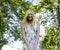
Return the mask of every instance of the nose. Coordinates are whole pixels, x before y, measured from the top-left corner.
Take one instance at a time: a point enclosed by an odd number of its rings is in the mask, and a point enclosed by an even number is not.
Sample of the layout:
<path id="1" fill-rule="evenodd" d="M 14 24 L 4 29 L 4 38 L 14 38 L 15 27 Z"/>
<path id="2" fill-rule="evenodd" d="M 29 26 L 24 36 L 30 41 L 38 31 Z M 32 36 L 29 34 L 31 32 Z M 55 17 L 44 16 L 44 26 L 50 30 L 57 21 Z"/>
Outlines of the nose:
<path id="1" fill-rule="evenodd" d="M 32 17 L 32 15 L 29 16 Z"/>
<path id="2" fill-rule="evenodd" d="M 34 16 L 32 14 L 28 16 Z"/>

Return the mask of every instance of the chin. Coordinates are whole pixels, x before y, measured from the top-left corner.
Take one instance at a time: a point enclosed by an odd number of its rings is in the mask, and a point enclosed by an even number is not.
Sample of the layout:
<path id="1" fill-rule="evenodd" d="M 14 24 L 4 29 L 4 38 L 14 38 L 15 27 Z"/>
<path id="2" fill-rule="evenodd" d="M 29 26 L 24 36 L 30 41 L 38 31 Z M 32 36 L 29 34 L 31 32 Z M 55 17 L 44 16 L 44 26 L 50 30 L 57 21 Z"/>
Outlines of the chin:
<path id="1" fill-rule="evenodd" d="M 33 19 L 28 19 L 31 21 Z"/>

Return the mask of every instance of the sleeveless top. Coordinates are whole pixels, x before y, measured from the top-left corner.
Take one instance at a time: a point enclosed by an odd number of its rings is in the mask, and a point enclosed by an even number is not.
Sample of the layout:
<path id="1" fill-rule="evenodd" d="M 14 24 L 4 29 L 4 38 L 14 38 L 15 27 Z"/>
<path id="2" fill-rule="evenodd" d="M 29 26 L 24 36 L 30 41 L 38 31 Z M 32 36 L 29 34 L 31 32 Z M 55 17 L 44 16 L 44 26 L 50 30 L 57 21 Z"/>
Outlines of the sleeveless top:
<path id="1" fill-rule="evenodd" d="M 25 28 L 26 36 L 26 38 L 29 43 L 31 48 L 33 48 L 33 47 L 36 37 L 37 25 L 36 21 L 35 20 L 34 25 L 31 29 L 31 26 L 27 24 Z M 40 50 L 40 41 L 38 39 L 37 46 L 37 50 Z M 23 49 L 27 50 L 27 46 Z"/>

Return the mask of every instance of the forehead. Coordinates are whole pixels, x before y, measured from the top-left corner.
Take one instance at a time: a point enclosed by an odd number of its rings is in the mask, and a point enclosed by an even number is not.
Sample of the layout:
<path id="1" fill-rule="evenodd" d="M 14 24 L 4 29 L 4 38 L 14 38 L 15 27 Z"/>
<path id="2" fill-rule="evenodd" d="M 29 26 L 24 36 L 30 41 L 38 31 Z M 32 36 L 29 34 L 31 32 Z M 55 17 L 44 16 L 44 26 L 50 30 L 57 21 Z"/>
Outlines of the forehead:
<path id="1" fill-rule="evenodd" d="M 28 15 L 33 15 L 33 13 L 29 13 Z"/>

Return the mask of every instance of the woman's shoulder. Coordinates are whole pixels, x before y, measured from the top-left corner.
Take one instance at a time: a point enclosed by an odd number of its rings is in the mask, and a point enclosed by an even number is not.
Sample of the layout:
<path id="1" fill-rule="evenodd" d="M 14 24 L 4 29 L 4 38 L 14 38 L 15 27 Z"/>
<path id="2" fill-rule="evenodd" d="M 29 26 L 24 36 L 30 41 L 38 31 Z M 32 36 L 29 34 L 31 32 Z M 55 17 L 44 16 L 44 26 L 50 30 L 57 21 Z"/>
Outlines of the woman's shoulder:
<path id="1" fill-rule="evenodd" d="M 24 30 L 26 25 L 27 24 L 22 24 L 21 22 L 21 26 Z"/>
<path id="2" fill-rule="evenodd" d="M 36 20 L 36 23 L 39 24 L 39 22 L 40 21 Z"/>

